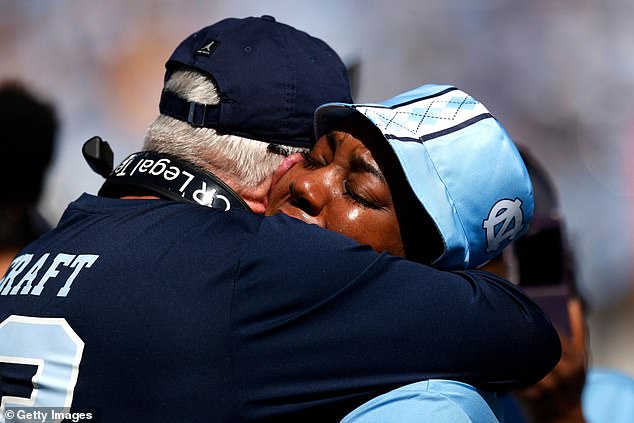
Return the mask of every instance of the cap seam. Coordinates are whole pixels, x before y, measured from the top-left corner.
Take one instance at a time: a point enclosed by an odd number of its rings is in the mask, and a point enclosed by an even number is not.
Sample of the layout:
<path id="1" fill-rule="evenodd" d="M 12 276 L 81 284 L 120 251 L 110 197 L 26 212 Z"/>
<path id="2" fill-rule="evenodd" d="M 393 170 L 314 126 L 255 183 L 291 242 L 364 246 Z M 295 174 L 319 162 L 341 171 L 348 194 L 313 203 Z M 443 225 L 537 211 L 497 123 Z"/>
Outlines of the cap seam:
<path id="1" fill-rule="evenodd" d="M 286 113 L 284 120 L 281 126 L 283 130 L 289 129 L 291 125 L 291 121 L 290 117 L 292 108 L 289 104 L 294 104 L 295 94 L 296 89 L 295 84 L 291 84 L 291 80 L 294 79 L 294 71 L 291 67 L 291 61 L 288 55 L 289 47 L 281 33 L 281 29 L 278 25 L 276 29 L 276 33 L 284 47 L 285 79 L 285 87 L 287 91 L 285 94 L 285 105 L 284 109 Z"/>

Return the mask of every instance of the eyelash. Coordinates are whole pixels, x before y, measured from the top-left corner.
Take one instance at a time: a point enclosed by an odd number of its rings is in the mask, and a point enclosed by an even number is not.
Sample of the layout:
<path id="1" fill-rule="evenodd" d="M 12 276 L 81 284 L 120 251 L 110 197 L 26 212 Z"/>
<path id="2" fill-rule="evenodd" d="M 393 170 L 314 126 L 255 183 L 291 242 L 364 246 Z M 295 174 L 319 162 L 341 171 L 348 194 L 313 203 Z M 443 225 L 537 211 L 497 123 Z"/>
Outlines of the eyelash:
<path id="1" fill-rule="evenodd" d="M 306 152 L 301 152 L 304 162 L 304 167 L 308 169 L 314 169 L 318 168 L 323 167 L 323 164 L 319 162 L 310 156 L 310 154 Z"/>
<path id="2" fill-rule="evenodd" d="M 384 208 L 360 196 L 355 192 L 350 187 L 347 181 L 344 184 L 344 189 L 343 196 L 356 203 L 357 203 L 366 208 L 377 210 L 382 210 L 380 209 Z"/>

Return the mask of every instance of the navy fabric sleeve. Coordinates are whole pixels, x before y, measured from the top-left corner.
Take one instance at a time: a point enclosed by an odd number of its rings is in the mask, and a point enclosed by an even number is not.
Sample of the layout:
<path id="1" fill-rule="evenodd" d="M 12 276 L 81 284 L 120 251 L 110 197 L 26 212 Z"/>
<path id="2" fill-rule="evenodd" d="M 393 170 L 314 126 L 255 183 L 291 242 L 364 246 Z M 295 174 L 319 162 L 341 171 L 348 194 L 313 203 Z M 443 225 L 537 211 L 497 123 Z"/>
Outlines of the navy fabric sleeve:
<path id="1" fill-rule="evenodd" d="M 285 414 L 292 416 L 293 407 L 305 408 L 309 403 L 327 410 L 332 397 L 349 398 L 351 405 L 357 405 L 376 395 L 406 384 L 432 378 L 460 380 L 490 390 L 507 390 L 534 383 L 547 373 L 559 360 L 560 348 L 558 337 L 549 320 L 538 307 L 511 284 L 489 273 L 479 271 L 443 272 L 385 254 L 379 254 L 341 235 L 282 216 L 263 220 L 255 240 L 242 257 L 232 301 L 232 357 L 239 398 L 248 417 L 262 417 L 276 407 L 276 397 Z"/>

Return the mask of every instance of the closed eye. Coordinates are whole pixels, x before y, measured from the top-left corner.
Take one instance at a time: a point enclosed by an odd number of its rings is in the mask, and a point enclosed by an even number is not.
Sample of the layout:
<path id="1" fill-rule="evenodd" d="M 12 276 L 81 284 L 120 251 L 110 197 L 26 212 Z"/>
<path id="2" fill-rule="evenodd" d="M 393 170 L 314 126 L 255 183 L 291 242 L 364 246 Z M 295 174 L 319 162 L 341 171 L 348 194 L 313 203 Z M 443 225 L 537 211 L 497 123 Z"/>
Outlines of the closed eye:
<path id="1" fill-rule="evenodd" d="M 361 205 L 366 208 L 377 210 L 381 210 L 385 209 L 385 208 L 373 201 L 365 198 L 357 193 L 352 189 L 347 181 L 344 184 L 344 189 L 343 196 L 353 202 Z"/>
<path id="2" fill-rule="evenodd" d="M 320 168 L 326 166 L 326 164 L 318 161 L 319 160 L 314 159 L 310 154 L 306 152 L 301 152 L 304 162 L 304 167 L 308 169 L 315 169 Z"/>

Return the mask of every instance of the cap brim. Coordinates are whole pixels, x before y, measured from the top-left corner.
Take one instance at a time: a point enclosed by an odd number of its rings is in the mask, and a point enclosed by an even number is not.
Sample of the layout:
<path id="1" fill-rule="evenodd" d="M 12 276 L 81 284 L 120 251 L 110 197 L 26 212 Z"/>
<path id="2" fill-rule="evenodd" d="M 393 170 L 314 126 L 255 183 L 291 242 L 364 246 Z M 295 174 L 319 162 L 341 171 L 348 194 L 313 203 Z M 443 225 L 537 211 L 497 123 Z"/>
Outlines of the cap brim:
<path id="1" fill-rule="evenodd" d="M 337 125 L 347 118 L 355 114 L 360 114 L 354 107 L 356 105 L 345 103 L 336 103 L 328 103 L 321 106 L 316 110 L 314 118 L 314 124 L 315 138 L 316 140 L 325 134 L 332 131 Z"/>

